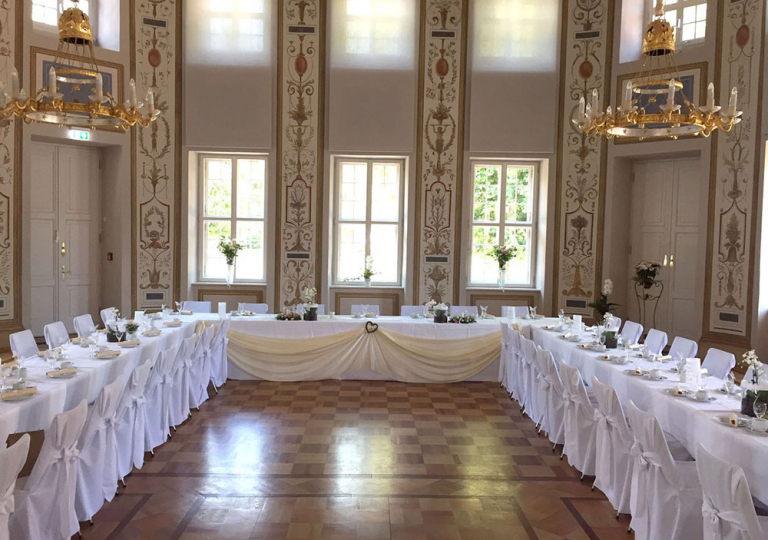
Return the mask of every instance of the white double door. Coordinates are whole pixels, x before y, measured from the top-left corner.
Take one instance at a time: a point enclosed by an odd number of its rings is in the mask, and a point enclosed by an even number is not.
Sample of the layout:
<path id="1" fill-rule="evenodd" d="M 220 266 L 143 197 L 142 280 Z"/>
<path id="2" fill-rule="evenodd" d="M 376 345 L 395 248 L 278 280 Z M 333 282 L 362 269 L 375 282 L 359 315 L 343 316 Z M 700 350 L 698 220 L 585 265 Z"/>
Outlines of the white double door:
<path id="1" fill-rule="evenodd" d="M 663 265 L 660 276 L 664 289 L 657 306 L 649 301 L 645 321 L 646 333 L 654 324 L 654 306 L 655 310 L 655 328 L 668 332 L 670 343 L 675 335 L 697 340 L 701 335 L 703 303 L 696 295 L 697 285 L 702 280 L 700 258 L 706 247 L 705 235 L 706 223 L 701 223 L 702 190 L 708 190 L 708 177 L 702 173 L 700 159 L 677 159 L 636 163 L 634 167 L 630 268 L 630 276 L 634 274 L 634 265 L 641 260 L 656 261 Z M 639 307 L 633 290 L 629 297 L 629 314 L 632 319 L 639 320 Z M 647 292 L 655 293 L 656 288 Z"/>
<path id="2" fill-rule="evenodd" d="M 73 332 L 73 317 L 87 313 L 97 317 L 100 285 L 98 272 L 100 231 L 99 192 L 99 153 L 95 149 L 38 143 L 33 143 L 31 150 L 31 175 L 30 220 L 31 242 L 29 247 L 30 289 L 30 328 L 36 336 L 42 336 L 44 324 L 60 320 Z"/>

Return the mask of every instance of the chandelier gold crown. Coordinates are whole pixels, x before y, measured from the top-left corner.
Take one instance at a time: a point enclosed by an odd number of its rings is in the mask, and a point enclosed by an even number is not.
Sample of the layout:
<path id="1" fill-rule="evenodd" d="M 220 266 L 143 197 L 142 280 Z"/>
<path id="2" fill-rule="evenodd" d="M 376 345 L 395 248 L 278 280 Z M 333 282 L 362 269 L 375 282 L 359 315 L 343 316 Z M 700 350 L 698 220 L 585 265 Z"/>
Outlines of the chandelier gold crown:
<path id="1" fill-rule="evenodd" d="M 592 89 L 589 102 L 586 95 L 580 98 L 579 108 L 573 121 L 577 128 L 589 136 L 599 135 L 629 139 L 668 138 L 675 139 L 687 135 L 708 137 L 716 128 L 728 133 L 741 119 L 742 112 L 737 109 L 738 92 L 735 86 L 731 91 L 728 107 L 723 109 L 715 104 L 715 88 L 713 83 L 708 84 L 706 104 L 701 106 L 693 104 L 686 94 L 679 71 L 674 61 L 675 45 L 675 32 L 673 27 L 664 17 L 663 0 L 657 0 L 654 18 L 648 26 L 643 37 L 642 48 L 642 67 L 625 85 L 621 102 L 615 112 L 610 105 L 603 113 L 599 107 L 599 94 L 597 89 Z"/>
<path id="2" fill-rule="evenodd" d="M 75 5 L 63 11 L 59 19 L 59 43 L 52 64 L 49 68 L 47 86 L 40 89 L 30 98 L 21 87 L 18 71 L 13 68 L 11 94 L 7 92 L 4 84 L 0 81 L 0 119 L 8 119 L 16 115 L 27 123 L 34 122 L 81 128 L 107 128 L 125 131 L 136 124 L 147 128 L 161 113 L 155 107 L 154 91 L 149 87 L 144 103 L 138 100 L 135 82 L 132 78 L 129 84 L 129 99 L 121 105 L 110 92 L 104 90 L 103 76 L 99 70 L 93 47 L 92 29 L 89 17 L 77 5 L 78 0 L 72 0 Z M 82 89 L 86 90 L 85 102 L 77 98 Z M 60 92 L 62 83 L 68 86 L 64 89 L 70 92 L 69 97 Z"/>

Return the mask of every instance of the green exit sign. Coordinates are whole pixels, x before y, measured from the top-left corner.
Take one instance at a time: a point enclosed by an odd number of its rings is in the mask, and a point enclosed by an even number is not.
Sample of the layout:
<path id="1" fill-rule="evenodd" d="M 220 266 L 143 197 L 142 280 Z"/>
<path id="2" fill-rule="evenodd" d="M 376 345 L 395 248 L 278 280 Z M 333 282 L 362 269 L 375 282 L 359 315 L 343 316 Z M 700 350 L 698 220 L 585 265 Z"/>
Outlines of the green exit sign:
<path id="1" fill-rule="evenodd" d="M 71 129 L 69 132 L 71 139 L 83 141 L 90 141 L 90 132 L 85 130 L 81 130 Z"/>

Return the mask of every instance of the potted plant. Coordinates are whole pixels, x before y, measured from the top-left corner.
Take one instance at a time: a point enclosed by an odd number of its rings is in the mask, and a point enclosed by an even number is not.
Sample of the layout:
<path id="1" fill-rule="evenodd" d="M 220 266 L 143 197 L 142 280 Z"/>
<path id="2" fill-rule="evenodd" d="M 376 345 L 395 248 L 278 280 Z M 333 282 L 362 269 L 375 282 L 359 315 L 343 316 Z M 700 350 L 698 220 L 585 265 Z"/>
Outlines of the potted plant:
<path id="1" fill-rule="evenodd" d="M 517 246 L 496 245 L 490 250 L 489 254 L 497 263 L 499 268 L 498 271 L 498 283 L 499 287 L 503 292 L 505 285 L 505 275 L 507 263 L 514 257 L 517 251 Z"/>
<path id="2" fill-rule="evenodd" d="M 661 264 L 657 262 L 645 261 L 641 261 L 635 265 L 635 276 L 631 279 L 640 284 L 646 289 L 650 289 L 657 281 L 657 277 L 661 269 Z"/>
<path id="3" fill-rule="evenodd" d="M 601 293 L 594 302 L 588 304 L 588 307 L 595 309 L 600 314 L 600 318 L 603 319 L 607 314 L 612 313 L 615 307 L 620 304 L 609 302 L 608 297 L 613 291 L 613 284 L 611 279 L 608 278 L 604 280 Z"/>
<path id="4" fill-rule="evenodd" d="M 137 333 L 139 329 L 139 325 L 135 320 L 126 321 L 125 328 L 127 335 L 127 341 L 134 341 L 137 337 Z"/>
<path id="5" fill-rule="evenodd" d="M 366 287 L 371 287 L 371 277 L 377 273 L 373 271 L 373 257 L 369 255 L 366 258 L 365 263 L 365 267 L 363 273 L 364 282 Z"/>
<path id="6" fill-rule="evenodd" d="M 617 332 L 614 330 L 604 330 L 605 342 L 605 347 L 608 349 L 615 349 L 617 346 Z M 602 320 L 602 324 L 604 328 L 612 328 L 612 325 L 614 318 L 613 314 L 610 312 L 606 312 Z"/>
<path id="7" fill-rule="evenodd" d="M 220 241 L 218 245 L 218 249 L 225 257 L 227 265 L 227 276 L 226 280 L 228 286 L 231 286 L 234 281 L 234 264 L 239 251 L 243 249 L 244 245 L 240 244 L 234 239 L 221 236 Z"/>
<path id="8" fill-rule="evenodd" d="M 443 303 L 440 303 L 435 305 L 433 309 L 434 317 L 433 321 L 436 323 L 447 323 L 448 321 L 447 312 L 448 314 L 448 309 L 447 305 Z"/>
<path id="9" fill-rule="evenodd" d="M 313 287 L 305 287 L 302 292 L 301 297 L 304 304 L 304 312 L 303 319 L 306 321 L 317 321 L 318 312 L 318 305 L 316 302 L 317 290 Z"/>
<path id="10" fill-rule="evenodd" d="M 752 369 L 751 379 L 742 381 L 742 386 L 745 390 L 741 405 L 741 413 L 751 417 L 755 417 L 753 406 L 755 401 L 759 399 L 764 402 L 768 402 L 768 387 L 760 385 L 760 379 L 763 374 L 764 365 L 759 359 L 754 349 L 743 354 L 740 364 L 748 369 Z"/>

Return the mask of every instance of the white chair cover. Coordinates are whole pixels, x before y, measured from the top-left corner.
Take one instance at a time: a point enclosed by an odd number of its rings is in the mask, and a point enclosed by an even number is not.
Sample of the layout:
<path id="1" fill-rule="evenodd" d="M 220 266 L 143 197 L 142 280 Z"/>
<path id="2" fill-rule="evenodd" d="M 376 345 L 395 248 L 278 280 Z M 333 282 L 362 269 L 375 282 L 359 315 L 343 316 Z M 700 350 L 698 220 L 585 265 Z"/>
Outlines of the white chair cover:
<path id="1" fill-rule="evenodd" d="M 635 540 L 657 540 L 662 538 L 670 540 L 685 540 L 702 538 L 702 491 L 694 462 L 676 462 L 671 455 L 665 438 L 656 417 L 639 409 L 630 400 L 626 411 L 633 435 L 632 458 L 634 462 L 630 502 L 632 518 L 630 526 L 635 532 Z"/>
<path id="2" fill-rule="evenodd" d="M 110 307 L 101 310 L 100 315 L 102 322 L 105 328 L 107 327 L 107 324 L 115 318 L 114 313 L 115 307 Z"/>
<path id="3" fill-rule="evenodd" d="M 618 332 L 621 325 L 622 319 L 614 316 L 611 321 L 609 325 L 606 326 L 606 331 L 611 331 Z"/>
<path id="4" fill-rule="evenodd" d="M 51 323 L 44 326 L 44 335 L 46 343 L 50 349 L 56 348 L 69 342 L 69 334 L 63 322 L 57 321 L 58 322 Z"/>
<path id="5" fill-rule="evenodd" d="M 706 369 L 711 376 L 721 379 L 725 379 L 730 371 L 735 367 L 736 363 L 735 355 L 715 348 L 710 348 L 704 360 L 701 365 L 702 369 Z"/>
<path id="6" fill-rule="evenodd" d="M 175 360 L 175 350 L 171 349 L 159 353 L 152 369 L 145 394 L 146 398 L 145 413 L 145 451 L 150 451 L 164 443 L 170 434 L 170 421 L 169 414 L 173 380 L 172 373 Z"/>
<path id="7" fill-rule="evenodd" d="M 522 362 L 524 367 L 524 371 L 523 375 L 525 379 L 524 402 L 525 413 L 537 424 L 540 422 L 541 418 L 537 408 L 538 403 L 537 396 L 537 392 L 538 366 L 536 362 L 536 358 L 538 353 L 536 345 L 533 341 L 521 336 L 520 339 L 522 353 Z"/>
<path id="8" fill-rule="evenodd" d="M 563 397 L 563 384 L 558 371 L 558 364 L 553 355 L 548 351 L 542 351 L 544 360 L 541 364 L 544 378 L 548 387 L 545 417 L 545 422 L 548 438 L 554 444 L 563 444 L 565 440 L 564 424 L 565 404 Z"/>
<path id="9" fill-rule="evenodd" d="M 118 449 L 118 470 L 120 478 L 124 478 L 132 471 L 133 467 L 140 469 L 144 463 L 146 432 L 145 424 L 146 410 L 146 401 L 145 392 L 153 365 L 153 361 L 148 361 L 133 370 L 126 386 L 117 414 L 117 421 L 116 437 Z"/>
<path id="10" fill-rule="evenodd" d="M 510 391 L 521 406 L 523 406 L 524 380 L 523 377 L 522 354 L 520 340 L 522 336 L 520 332 L 512 328 L 510 334 L 510 348 L 509 353 L 510 361 L 509 363 L 510 369 L 505 371 L 506 381 L 505 387 Z"/>
<path id="11" fill-rule="evenodd" d="M 111 501 L 117 490 L 117 485 L 120 478 L 118 464 L 118 453 L 116 435 L 116 414 L 123 392 L 125 380 L 121 374 L 115 381 L 103 387 L 94 404 L 89 406 L 87 419 L 78 443 L 79 457 L 75 509 L 79 521 L 89 521 L 103 505 L 104 500 Z"/>
<path id="12" fill-rule="evenodd" d="M 626 321 L 621 331 L 620 335 L 628 340 L 630 345 L 637 344 L 642 334 L 643 330 L 643 326 L 638 323 L 631 321 Z"/>
<path id="13" fill-rule="evenodd" d="M 10 536 L 14 539 L 46 540 L 50 539 L 67 540 L 80 529 L 75 509 L 75 497 L 79 459 L 77 444 L 87 418 L 87 403 L 84 399 L 79 405 L 68 411 L 57 415 L 45 433 L 44 442 L 33 469 L 24 486 L 15 491 L 16 509 L 10 520 Z"/>
<path id="14" fill-rule="evenodd" d="M 209 301 L 184 301 L 183 306 L 183 310 L 189 310 L 195 313 L 212 313 L 212 303 Z"/>
<path id="15" fill-rule="evenodd" d="M 86 314 L 75 317 L 73 321 L 74 328 L 79 337 L 89 336 L 96 331 L 96 327 L 90 314 Z"/>
<path id="16" fill-rule="evenodd" d="M 668 337 L 666 333 L 655 329 L 650 329 L 643 344 L 654 354 L 659 356 L 668 342 Z"/>
<path id="17" fill-rule="evenodd" d="M 10 347 L 13 355 L 19 359 L 31 358 L 37 354 L 39 349 L 31 330 L 23 330 L 23 331 L 11 334 L 9 338 L 10 342 Z"/>
<path id="18" fill-rule="evenodd" d="M 761 526 L 760 520 L 756 514 L 746 477 L 742 469 L 717 458 L 705 450 L 703 446 L 699 445 L 696 457 L 696 464 L 703 491 L 703 503 L 702 510 L 703 516 L 704 540 L 754 540 L 766 538 L 766 532 Z"/>
<path id="19" fill-rule="evenodd" d="M 630 510 L 631 483 L 633 462 L 631 458 L 631 450 L 633 443 L 633 438 L 625 417 L 617 394 L 614 388 L 601 382 L 594 376 L 592 386 L 597 404 L 595 411 L 596 427 L 596 458 L 594 486 L 601 490 L 618 513 L 628 514 Z"/>
<path id="20" fill-rule="evenodd" d="M 464 314 L 471 315 L 478 317 L 478 310 L 477 306 L 463 306 L 451 305 L 449 311 L 450 316 L 456 316 Z"/>
<path id="21" fill-rule="evenodd" d="M 305 309 L 305 305 L 302 303 L 296 305 L 296 312 L 302 315 L 304 314 Z M 319 315 L 325 315 L 325 305 L 323 304 L 318 304 L 317 313 Z"/>
<path id="22" fill-rule="evenodd" d="M 203 331 L 191 355 L 191 360 L 189 402 L 189 406 L 193 408 L 197 408 L 209 398 L 208 391 L 208 387 L 211 377 L 211 346 L 216 328 L 213 326 L 208 326 Z"/>
<path id="23" fill-rule="evenodd" d="M 596 450 L 595 446 L 596 432 L 595 410 L 590 400 L 578 369 L 563 363 L 560 367 L 560 374 L 563 385 L 563 399 L 565 403 L 564 416 L 564 443 L 563 452 L 568 458 L 568 462 L 584 475 L 594 475 L 595 469 Z"/>
<path id="24" fill-rule="evenodd" d="M 243 303 L 243 310 L 250 311 L 256 314 L 267 314 L 269 309 L 268 304 L 264 303 Z"/>
<path id="25" fill-rule="evenodd" d="M 14 445 L 8 448 L 0 448 L 0 540 L 10 540 L 9 523 L 9 519 L 14 509 L 14 490 L 18 475 L 24 465 L 27 458 L 30 442 L 30 438 L 29 434 L 24 434 Z"/>
<path id="26" fill-rule="evenodd" d="M 367 312 L 376 314 L 378 317 L 380 314 L 380 306 L 375 304 L 367 305 Z M 364 310 L 362 304 L 351 305 L 351 314 L 363 314 Z"/>
<path id="27" fill-rule="evenodd" d="M 501 322 L 500 326 L 502 334 L 500 361 L 499 362 L 499 382 L 510 394 L 512 391 L 507 385 L 507 369 L 511 370 L 511 334 L 513 330 L 508 324 Z"/>
<path id="28" fill-rule="evenodd" d="M 216 388 L 225 384 L 228 376 L 228 369 L 227 350 L 228 342 L 227 333 L 232 320 L 226 318 L 219 326 L 211 345 L 211 358 L 210 362 L 211 380 Z"/>
<path id="29" fill-rule="evenodd" d="M 424 314 L 424 306 L 420 305 L 401 305 L 401 311 L 400 315 L 403 317 L 409 317 L 413 314 Z"/>
<path id="30" fill-rule="evenodd" d="M 698 350 L 698 344 L 692 340 L 678 336 L 674 339 L 670 348 L 669 353 L 673 359 L 678 355 L 685 359 L 690 358 L 695 358 Z"/>
<path id="31" fill-rule="evenodd" d="M 529 314 L 529 310 L 528 306 L 502 306 L 501 314 L 502 318 L 514 318 L 512 317 L 520 318 L 525 316 Z"/>
<path id="32" fill-rule="evenodd" d="M 171 426 L 177 426 L 184 422 L 190 415 L 190 404 L 189 400 L 193 365 L 192 352 L 195 348 L 198 339 L 197 335 L 193 335 L 183 340 L 176 354 L 172 370 L 172 379 L 173 379 L 169 412 L 169 422 Z"/>

